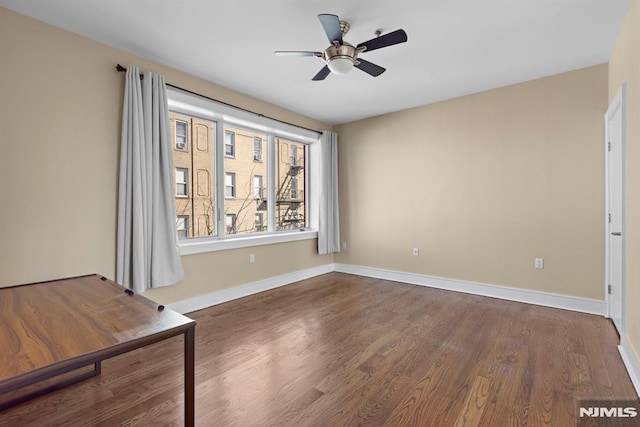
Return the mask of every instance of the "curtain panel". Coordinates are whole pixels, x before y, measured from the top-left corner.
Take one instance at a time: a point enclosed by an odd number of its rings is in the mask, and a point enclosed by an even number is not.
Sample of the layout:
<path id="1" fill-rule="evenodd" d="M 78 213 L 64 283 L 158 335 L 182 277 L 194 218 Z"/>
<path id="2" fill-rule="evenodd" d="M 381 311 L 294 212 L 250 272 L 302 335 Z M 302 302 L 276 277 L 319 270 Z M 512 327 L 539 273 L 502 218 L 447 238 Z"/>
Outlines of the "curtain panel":
<path id="1" fill-rule="evenodd" d="M 184 279 L 182 261 L 178 250 L 175 217 L 175 200 L 172 153 L 170 143 L 168 107 L 164 77 L 147 71 L 141 79 L 138 67 L 129 65 L 126 75 L 123 109 L 120 161 L 117 249 L 117 282 L 136 292 L 142 292 L 146 289 L 171 285 Z"/>
<path id="2" fill-rule="evenodd" d="M 338 137 L 336 133 L 328 131 L 323 131 L 320 140 L 321 159 L 320 180 L 320 206 L 318 240 L 318 253 L 322 255 L 336 252 L 340 252 L 340 246 L 338 192 Z"/>

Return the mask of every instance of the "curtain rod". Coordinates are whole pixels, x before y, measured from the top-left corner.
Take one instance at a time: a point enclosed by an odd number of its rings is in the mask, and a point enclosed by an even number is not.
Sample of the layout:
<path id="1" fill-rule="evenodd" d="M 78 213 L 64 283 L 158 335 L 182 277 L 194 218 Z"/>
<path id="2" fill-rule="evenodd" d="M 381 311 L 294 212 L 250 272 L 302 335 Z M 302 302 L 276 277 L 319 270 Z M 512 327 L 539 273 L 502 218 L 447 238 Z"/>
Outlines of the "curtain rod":
<path id="1" fill-rule="evenodd" d="M 256 116 L 272 120 L 284 124 L 297 127 L 303 129 L 319 134 L 322 134 L 319 131 L 281 120 L 268 116 L 240 107 L 233 105 L 223 101 L 194 92 L 190 90 L 179 87 L 165 82 L 165 85 L 178 90 L 212 101 L 252 114 L 256 115 Z M 117 63 L 116 68 L 117 72 L 126 72 L 127 68 Z M 140 78 L 144 80 L 144 75 L 140 73 Z"/>

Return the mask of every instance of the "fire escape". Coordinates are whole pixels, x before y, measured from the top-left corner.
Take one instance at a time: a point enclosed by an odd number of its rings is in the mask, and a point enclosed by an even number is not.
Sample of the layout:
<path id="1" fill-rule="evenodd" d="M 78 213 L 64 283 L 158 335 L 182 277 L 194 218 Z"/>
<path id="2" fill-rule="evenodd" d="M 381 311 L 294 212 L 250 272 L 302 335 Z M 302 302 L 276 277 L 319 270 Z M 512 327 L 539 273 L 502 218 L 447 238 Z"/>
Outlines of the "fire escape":
<path id="1" fill-rule="evenodd" d="M 295 229 L 305 227 L 305 214 L 298 211 L 304 201 L 299 199 L 300 189 L 293 186 L 304 167 L 300 165 L 302 162 L 296 158 L 295 164 L 290 164 L 287 171 L 276 192 L 276 225 L 278 229 Z M 263 191 L 262 197 L 257 200 L 258 206 L 257 211 L 267 211 L 267 201 L 265 191 Z"/>

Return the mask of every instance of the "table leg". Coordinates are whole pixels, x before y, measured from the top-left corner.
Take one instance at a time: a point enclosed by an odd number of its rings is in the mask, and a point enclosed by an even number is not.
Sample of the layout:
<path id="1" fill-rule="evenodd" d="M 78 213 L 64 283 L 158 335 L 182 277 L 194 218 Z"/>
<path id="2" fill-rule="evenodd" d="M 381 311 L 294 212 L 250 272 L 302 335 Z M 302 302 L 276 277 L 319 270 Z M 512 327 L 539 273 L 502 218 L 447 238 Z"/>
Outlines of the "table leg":
<path id="1" fill-rule="evenodd" d="M 194 427 L 195 409 L 194 401 L 195 399 L 195 353 L 194 349 L 195 345 L 195 327 L 191 327 L 185 331 L 184 338 L 184 354 L 185 352 L 184 371 L 185 397 L 185 426 L 190 427 Z"/>

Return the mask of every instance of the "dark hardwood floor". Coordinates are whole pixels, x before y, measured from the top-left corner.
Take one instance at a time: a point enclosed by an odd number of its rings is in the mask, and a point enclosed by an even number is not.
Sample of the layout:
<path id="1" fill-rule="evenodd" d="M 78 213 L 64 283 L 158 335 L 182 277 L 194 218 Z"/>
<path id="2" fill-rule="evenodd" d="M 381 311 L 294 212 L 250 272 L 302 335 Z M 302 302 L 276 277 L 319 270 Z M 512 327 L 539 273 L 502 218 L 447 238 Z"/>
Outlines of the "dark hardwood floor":
<path id="1" fill-rule="evenodd" d="M 332 273 L 189 314 L 196 320 L 196 426 L 454 426 L 575 425 L 576 397 L 635 397 L 635 392 L 617 350 L 617 336 L 610 322 L 602 317 L 338 273 Z M 104 361 L 101 375 L 0 413 L 1 426 L 183 425 L 183 338 L 175 338 Z"/>

